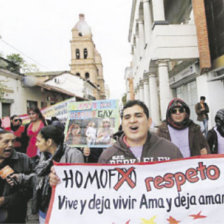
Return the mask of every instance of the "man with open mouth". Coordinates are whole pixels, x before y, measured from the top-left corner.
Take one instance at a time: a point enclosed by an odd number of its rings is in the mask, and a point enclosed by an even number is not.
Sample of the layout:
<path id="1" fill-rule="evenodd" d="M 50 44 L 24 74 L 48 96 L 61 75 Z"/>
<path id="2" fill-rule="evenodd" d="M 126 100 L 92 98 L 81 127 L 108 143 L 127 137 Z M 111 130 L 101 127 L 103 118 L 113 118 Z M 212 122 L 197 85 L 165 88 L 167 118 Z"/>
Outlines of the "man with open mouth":
<path id="1" fill-rule="evenodd" d="M 27 200 L 31 197 L 32 193 L 32 187 L 25 187 L 17 184 L 16 180 L 12 177 L 17 173 L 21 173 L 28 174 L 33 171 L 32 170 L 33 165 L 29 157 L 23 153 L 18 152 L 14 149 L 14 145 L 15 137 L 12 133 L 6 130 L 0 130 L 0 223 L 25 223 L 26 214 L 27 208 Z"/>
<path id="2" fill-rule="evenodd" d="M 149 162 L 167 160 L 173 159 L 182 158 L 182 155 L 178 148 L 173 144 L 164 139 L 159 137 L 152 133 L 150 133 L 149 129 L 152 123 L 152 120 L 149 115 L 149 111 L 146 105 L 142 102 L 138 100 L 133 100 L 127 102 L 124 106 L 121 115 L 123 133 L 114 145 L 110 147 L 102 153 L 99 159 L 98 163 L 108 163 L 112 164 L 117 163 L 128 163 L 145 162 Z"/>

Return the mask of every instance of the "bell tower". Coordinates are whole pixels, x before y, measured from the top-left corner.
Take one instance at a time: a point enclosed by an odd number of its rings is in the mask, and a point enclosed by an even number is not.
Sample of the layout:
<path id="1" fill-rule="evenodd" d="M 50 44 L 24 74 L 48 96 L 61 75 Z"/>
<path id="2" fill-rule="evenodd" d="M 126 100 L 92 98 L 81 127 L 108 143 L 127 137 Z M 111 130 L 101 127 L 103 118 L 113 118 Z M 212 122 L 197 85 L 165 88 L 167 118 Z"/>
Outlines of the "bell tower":
<path id="1" fill-rule="evenodd" d="M 79 76 L 84 79 L 89 81 L 96 87 L 95 94 L 94 93 L 96 99 L 105 99 L 105 91 L 103 73 L 103 69 L 102 60 L 100 54 L 96 51 L 94 41 L 93 43 L 91 29 L 86 22 L 84 14 L 79 14 L 79 20 L 73 28 L 72 31 L 72 40 L 70 41 L 71 45 L 71 62 L 70 66 L 72 74 Z"/>

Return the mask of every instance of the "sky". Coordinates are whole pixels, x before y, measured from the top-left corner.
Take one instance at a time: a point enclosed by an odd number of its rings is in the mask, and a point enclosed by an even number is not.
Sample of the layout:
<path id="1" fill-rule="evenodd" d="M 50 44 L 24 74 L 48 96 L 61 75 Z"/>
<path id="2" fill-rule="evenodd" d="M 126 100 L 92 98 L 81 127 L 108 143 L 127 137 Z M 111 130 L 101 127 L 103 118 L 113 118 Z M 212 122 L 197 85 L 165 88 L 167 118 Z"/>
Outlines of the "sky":
<path id="1" fill-rule="evenodd" d="M 115 0 L 111 1 L 105 0 L 0 0 L 0 53 L 4 56 L 14 53 L 19 53 L 27 63 L 36 64 L 40 71 L 53 71 L 70 70 L 71 54 L 70 41 L 72 38 L 71 30 L 79 20 L 79 14 L 84 12 L 86 21 L 91 28 L 94 42 L 98 51 L 102 55 L 103 70 L 105 82 L 109 86 L 111 99 L 120 99 L 125 92 L 125 85 L 124 76 L 125 68 L 130 65 L 131 57 L 131 48 L 128 42 L 128 35 L 132 0 Z"/>

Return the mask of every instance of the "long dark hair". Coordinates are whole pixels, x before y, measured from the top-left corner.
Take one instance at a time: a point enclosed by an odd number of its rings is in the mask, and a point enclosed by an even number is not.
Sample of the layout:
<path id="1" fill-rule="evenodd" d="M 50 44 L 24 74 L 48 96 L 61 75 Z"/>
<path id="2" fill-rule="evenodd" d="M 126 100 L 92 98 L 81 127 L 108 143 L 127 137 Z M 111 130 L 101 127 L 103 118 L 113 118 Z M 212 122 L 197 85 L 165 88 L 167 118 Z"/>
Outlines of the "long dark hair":
<path id="1" fill-rule="evenodd" d="M 30 112 L 31 111 L 32 111 L 37 114 L 38 114 L 39 118 L 40 118 L 46 127 L 46 124 L 47 126 L 46 121 L 43 115 L 38 107 L 31 107 L 28 111 L 28 115 Z"/>
<path id="2" fill-rule="evenodd" d="M 39 134 L 40 132 L 40 134 L 45 140 L 52 139 L 57 146 L 61 145 L 62 143 L 63 145 L 64 139 L 64 135 L 63 130 L 59 128 L 54 125 L 49 125 L 44 127 L 40 130 Z"/>

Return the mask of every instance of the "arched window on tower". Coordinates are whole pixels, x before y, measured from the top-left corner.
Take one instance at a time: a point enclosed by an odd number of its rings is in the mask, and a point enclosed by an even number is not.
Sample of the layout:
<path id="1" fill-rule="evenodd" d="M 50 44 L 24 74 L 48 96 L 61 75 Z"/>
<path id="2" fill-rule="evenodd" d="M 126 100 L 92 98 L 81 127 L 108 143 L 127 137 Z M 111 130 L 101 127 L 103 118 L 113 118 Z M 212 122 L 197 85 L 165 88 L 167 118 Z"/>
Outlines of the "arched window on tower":
<path id="1" fill-rule="evenodd" d="M 86 72 L 85 75 L 85 79 L 89 79 L 90 76 L 88 72 Z"/>
<path id="2" fill-rule="evenodd" d="M 80 77 L 80 73 L 75 73 L 77 74 L 75 75 Z"/>
<path id="3" fill-rule="evenodd" d="M 88 55 L 88 51 L 87 48 L 84 48 L 83 52 L 84 54 L 84 59 L 87 59 Z"/>
<path id="4" fill-rule="evenodd" d="M 76 59 L 80 59 L 80 50 L 78 49 L 76 49 Z"/>

